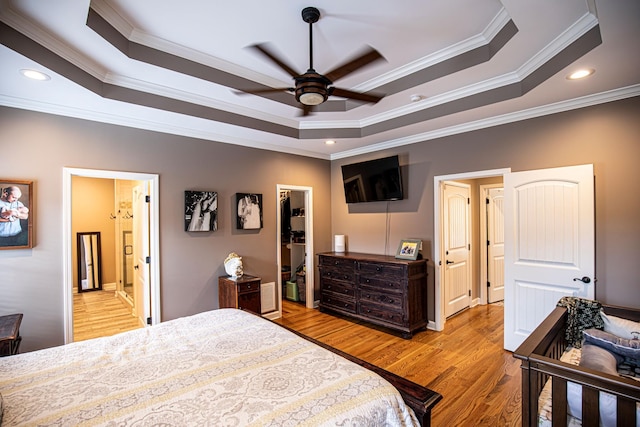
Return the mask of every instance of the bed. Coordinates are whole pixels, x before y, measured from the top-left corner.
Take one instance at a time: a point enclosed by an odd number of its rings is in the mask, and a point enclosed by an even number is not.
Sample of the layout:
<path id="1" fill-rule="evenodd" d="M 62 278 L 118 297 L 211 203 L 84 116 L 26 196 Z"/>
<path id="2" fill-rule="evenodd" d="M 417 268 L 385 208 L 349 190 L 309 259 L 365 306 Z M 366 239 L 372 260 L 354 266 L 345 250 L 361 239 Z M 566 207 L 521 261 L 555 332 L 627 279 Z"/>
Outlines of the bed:
<path id="1" fill-rule="evenodd" d="M 565 332 L 568 320 L 568 311 L 566 307 L 556 307 L 513 354 L 522 361 L 522 427 L 543 426 L 596 426 L 600 425 L 625 427 L 632 426 L 640 426 L 640 381 L 613 373 L 608 373 L 578 365 L 582 353 L 568 346 Z M 603 305 L 602 309 L 606 315 L 640 322 L 640 310 Z"/>
<path id="2" fill-rule="evenodd" d="M 168 425 L 250 426 L 349 425 L 429 426 L 432 407 L 442 398 L 439 394 L 354 358 L 347 359 L 272 322 L 250 313 L 234 309 L 220 309 L 169 321 L 150 327 L 103 338 L 80 342 L 0 359 L 0 395 L 3 408 L 1 426 L 26 425 L 115 425 L 121 426 Z"/>

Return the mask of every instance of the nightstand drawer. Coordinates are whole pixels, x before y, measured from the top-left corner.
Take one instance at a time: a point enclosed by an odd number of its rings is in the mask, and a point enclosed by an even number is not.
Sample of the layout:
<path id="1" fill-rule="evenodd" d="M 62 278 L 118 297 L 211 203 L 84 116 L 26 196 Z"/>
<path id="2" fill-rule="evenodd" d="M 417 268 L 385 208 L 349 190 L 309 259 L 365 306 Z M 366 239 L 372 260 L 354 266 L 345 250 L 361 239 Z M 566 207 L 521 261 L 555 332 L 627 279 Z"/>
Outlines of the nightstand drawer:
<path id="1" fill-rule="evenodd" d="M 242 293 L 255 292 L 260 290 L 260 281 L 254 281 L 252 282 L 242 283 L 238 283 L 237 286 L 238 293 Z"/>

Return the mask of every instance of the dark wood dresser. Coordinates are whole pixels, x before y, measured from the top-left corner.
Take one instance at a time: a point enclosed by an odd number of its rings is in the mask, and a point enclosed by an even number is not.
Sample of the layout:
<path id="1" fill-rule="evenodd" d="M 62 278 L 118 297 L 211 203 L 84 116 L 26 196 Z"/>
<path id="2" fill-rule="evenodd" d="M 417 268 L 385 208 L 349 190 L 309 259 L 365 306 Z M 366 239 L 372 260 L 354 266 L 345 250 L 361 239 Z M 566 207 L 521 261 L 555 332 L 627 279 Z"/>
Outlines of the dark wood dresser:
<path id="1" fill-rule="evenodd" d="M 261 297 L 260 292 L 261 278 L 244 274 L 246 275 L 235 278 L 228 276 L 219 276 L 219 308 L 237 308 L 250 311 L 259 315 L 261 314 Z"/>
<path id="2" fill-rule="evenodd" d="M 362 320 L 400 332 L 404 338 L 411 338 L 414 332 L 427 326 L 427 279 L 426 260 L 413 261 L 397 259 L 392 256 L 358 253 L 338 253 L 332 252 L 319 254 L 320 289 L 321 295 L 319 308 L 323 311 L 331 311 Z"/>
<path id="3" fill-rule="evenodd" d="M 18 354 L 20 343 L 22 339 L 19 333 L 19 330 L 23 314 L 15 314 L 0 316 L 0 356 L 8 356 Z"/>

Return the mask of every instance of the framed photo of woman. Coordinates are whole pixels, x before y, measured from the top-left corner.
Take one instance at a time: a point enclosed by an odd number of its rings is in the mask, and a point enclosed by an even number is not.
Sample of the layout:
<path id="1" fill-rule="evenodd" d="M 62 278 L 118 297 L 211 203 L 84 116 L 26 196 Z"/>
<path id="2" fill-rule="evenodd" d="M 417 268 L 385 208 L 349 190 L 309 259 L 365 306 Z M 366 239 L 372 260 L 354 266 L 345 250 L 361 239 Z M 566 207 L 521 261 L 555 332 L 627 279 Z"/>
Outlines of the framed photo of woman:
<path id="1" fill-rule="evenodd" d="M 0 249 L 25 249 L 33 247 L 33 228 L 34 218 L 32 181 L 28 181 L 4 179 L 0 179 Z"/>

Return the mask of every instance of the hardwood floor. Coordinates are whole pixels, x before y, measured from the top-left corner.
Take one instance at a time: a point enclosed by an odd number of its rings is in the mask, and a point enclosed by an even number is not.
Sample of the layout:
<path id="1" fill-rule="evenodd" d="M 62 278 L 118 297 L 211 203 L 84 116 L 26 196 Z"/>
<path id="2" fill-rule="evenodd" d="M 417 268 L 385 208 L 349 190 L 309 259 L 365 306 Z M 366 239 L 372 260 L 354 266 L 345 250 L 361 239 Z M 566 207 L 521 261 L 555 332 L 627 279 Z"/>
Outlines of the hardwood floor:
<path id="1" fill-rule="evenodd" d="M 73 299 L 73 323 L 74 341 L 81 341 L 93 338 L 113 335 L 117 333 L 139 328 L 140 326 L 137 320 L 131 313 L 131 308 L 114 296 L 114 291 L 93 291 L 74 294 Z"/>
<path id="2" fill-rule="evenodd" d="M 457 315 L 447 321 L 444 331 L 438 332 L 427 330 L 416 333 L 411 340 L 403 339 L 386 331 L 358 321 L 327 314 L 284 300 L 282 318 L 276 321 L 304 334 L 434 390 L 443 395 L 443 400 L 435 407 L 432 417 L 432 426 L 521 426 L 521 384 L 520 363 L 507 351 L 503 350 L 503 307 L 494 305 L 476 306 Z"/>

